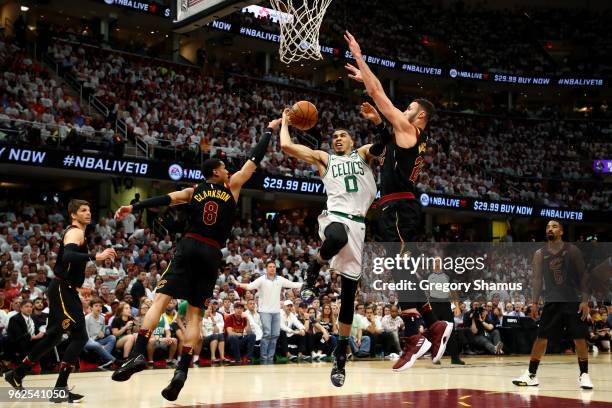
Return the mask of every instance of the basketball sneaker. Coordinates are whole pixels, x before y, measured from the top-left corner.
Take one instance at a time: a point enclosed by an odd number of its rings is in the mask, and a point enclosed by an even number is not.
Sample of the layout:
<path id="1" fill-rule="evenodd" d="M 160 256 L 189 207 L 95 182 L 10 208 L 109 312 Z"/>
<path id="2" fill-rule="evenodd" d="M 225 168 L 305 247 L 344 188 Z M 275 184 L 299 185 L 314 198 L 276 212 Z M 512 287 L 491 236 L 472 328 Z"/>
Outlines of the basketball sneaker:
<path id="1" fill-rule="evenodd" d="M 330 379 L 333 385 L 337 387 L 343 387 L 346 377 L 345 366 L 347 358 L 345 352 L 342 351 L 334 350 L 333 354 L 333 363 L 332 370 L 330 375 Z"/>
<path id="2" fill-rule="evenodd" d="M 432 347 L 432 343 L 420 333 L 409 337 L 405 340 L 405 344 L 402 355 L 400 357 L 393 366 L 393 371 L 399 372 L 409 368 Z"/>
<path id="3" fill-rule="evenodd" d="M 8 370 L 4 376 L 6 382 L 10 384 L 14 389 L 21 390 L 23 389 L 22 382 L 23 378 L 20 378 L 14 370 Z"/>
<path id="4" fill-rule="evenodd" d="M 177 399 L 180 392 L 183 387 L 187 377 L 187 375 L 184 371 L 180 370 L 176 370 L 172 379 L 170 383 L 167 387 L 163 389 L 161 393 L 164 398 L 169 401 L 174 401 Z"/>
<path id="5" fill-rule="evenodd" d="M 539 383 L 535 374 L 530 374 L 529 370 L 525 370 L 525 372 L 519 377 L 512 380 L 512 384 L 519 386 L 537 386 L 540 384 Z"/>
<path id="6" fill-rule="evenodd" d="M 593 385 L 591 381 L 590 377 L 588 373 L 582 373 L 580 376 L 578 381 L 581 388 L 584 389 L 588 390 L 593 389 Z"/>
<path id="7" fill-rule="evenodd" d="M 444 321 L 437 321 L 425 332 L 425 336 L 431 343 L 431 352 L 432 362 L 435 364 L 439 362 L 443 356 L 449 339 L 452 333 L 453 327 L 452 323 Z"/>
<path id="8" fill-rule="evenodd" d="M 67 390 L 64 388 L 55 388 L 54 391 L 64 391 L 64 392 L 60 392 L 49 399 L 50 402 L 57 403 L 67 402 L 70 403 L 79 403 L 83 400 L 84 396 L 79 394 L 73 393 L 70 391 L 65 392 Z"/>
<path id="9" fill-rule="evenodd" d="M 129 380 L 132 375 L 141 371 L 147 368 L 147 362 L 144 355 L 140 354 L 136 356 L 126 359 L 122 365 L 112 374 L 112 380 L 116 381 L 121 382 Z"/>

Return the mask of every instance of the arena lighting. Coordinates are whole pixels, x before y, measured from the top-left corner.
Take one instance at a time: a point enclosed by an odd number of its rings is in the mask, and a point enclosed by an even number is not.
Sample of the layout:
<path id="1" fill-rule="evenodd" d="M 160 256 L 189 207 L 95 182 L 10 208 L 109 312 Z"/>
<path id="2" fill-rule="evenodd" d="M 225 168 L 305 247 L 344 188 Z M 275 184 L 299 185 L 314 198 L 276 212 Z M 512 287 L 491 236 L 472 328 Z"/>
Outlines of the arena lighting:
<path id="1" fill-rule="evenodd" d="M 29 7 L 27 6 L 22 5 L 21 7 L 20 5 L 20 10 L 23 12 L 27 12 L 29 9 Z"/>

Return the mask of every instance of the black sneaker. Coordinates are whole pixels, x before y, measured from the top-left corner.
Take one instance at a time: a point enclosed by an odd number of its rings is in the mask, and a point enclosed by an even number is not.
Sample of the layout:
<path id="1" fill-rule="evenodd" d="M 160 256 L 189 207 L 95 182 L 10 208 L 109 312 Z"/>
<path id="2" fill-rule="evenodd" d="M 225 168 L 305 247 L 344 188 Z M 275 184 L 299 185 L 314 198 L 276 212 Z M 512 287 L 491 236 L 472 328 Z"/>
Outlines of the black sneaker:
<path id="1" fill-rule="evenodd" d="M 337 387 L 342 387 L 344 384 L 346 378 L 345 367 L 346 360 L 346 356 L 342 355 L 339 359 L 335 352 L 333 355 L 333 365 L 330 377 L 332 384 Z"/>
<path id="2" fill-rule="evenodd" d="M 22 390 L 23 389 L 22 382 L 23 378 L 19 378 L 17 374 L 16 374 L 14 370 L 10 370 L 5 373 L 4 377 L 5 381 L 9 383 L 14 389 Z"/>
<path id="3" fill-rule="evenodd" d="M 122 365 L 112 374 L 112 380 L 116 381 L 121 382 L 129 380 L 132 375 L 136 373 L 144 370 L 147 366 L 147 362 L 145 358 L 142 354 L 140 354 L 134 357 L 126 359 Z"/>
<path id="4" fill-rule="evenodd" d="M 458 357 L 452 357 L 451 360 L 451 364 L 456 365 L 465 365 L 466 363 Z"/>
<path id="5" fill-rule="evenodd" d="M 313 302 L 316 297 L 316 290 L 313 284 L 313 286 L 308 285 L 308 283 L 304 283 L 304 284 L 300 292 L 300 296 L 303 302 L 310 304 Z"/>
<path id="6" fill-rule="evenodd" d="M 170 383 L 167 387 L 163 389 L 161 393 L 164 398 L 169 401 L 174 401 L 177 399 L 180 392 L 184 385 L 187 375 L 184 371 L 176 370 L 172 379 Z"/>
<path id="7" fill-rule="evenodd" d="M 49 399 L 50 402 L 57 403 L 67 402 L 70 403 L 79 403 L 85 396 L 67 391 L 67 396 L 64 388 L 57 388 L 54 390 L 62 391 L 58 395 L 53 397 Z"/>

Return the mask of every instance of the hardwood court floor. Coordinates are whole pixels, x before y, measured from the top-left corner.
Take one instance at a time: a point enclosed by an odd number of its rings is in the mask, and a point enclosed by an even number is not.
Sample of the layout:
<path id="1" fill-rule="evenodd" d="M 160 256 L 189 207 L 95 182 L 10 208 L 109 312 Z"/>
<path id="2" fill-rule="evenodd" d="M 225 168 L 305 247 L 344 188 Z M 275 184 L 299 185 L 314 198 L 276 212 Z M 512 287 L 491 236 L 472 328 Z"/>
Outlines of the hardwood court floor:
<path id="1" fill-rule="evenodd" d="M 440 366 L 433 366 L 429 360 L 422 359 L 409 370 L 401 373 L 392 373 L 390 361 L 368 361 L 350 362 L 347 368 L 347 381 L 344 387 L 339 389 L 332 386 L 329 380 L 330 363 L 308 363 L 266 366 L 245 366 L 198 368 L 190 369 L 188 380 L 178 400 L 173 403 L 165 401 L 159 391 L 166 386 L 172 374 L 172 370 L 147 370 L 136 375 L 127 383 L 115 383 L 110 378 L 111 372 L 76 373 L 71 376 L 70 385 L 75 386 L 74 391 L 86 395 L 81 406 L 110 408 L 131 407 L 205 407 L 259 408 L 276 407 L 280 408 L 319 407 L 339 408 L 350 407 L 400 408 L 407 407 L 483 408 L 491 406 L 500 407 L 552 407 L 557 408 L 587 406 L 591 408 L 612 407 L 612 354 L 601 353 L 596 357 L 590 356 L 590 373 L 595 389 L 591 391 L 580 390 L 577 384 L 578 370 L 575 356 L 545 356 L 539 371 L 540 387 L 518 388 L 510 381 L 527 367 L 528 357 L 482 357 L 466 358 L 467 366 L 451 366 L 446 357 Z M 55 375 L 33 376 L 25 378 L 24 387 L 50 386 L 55 382 Z M 2 407 L 48 406 L 53 404 L 19 402 L 9 403 L 3 402 Z"/>

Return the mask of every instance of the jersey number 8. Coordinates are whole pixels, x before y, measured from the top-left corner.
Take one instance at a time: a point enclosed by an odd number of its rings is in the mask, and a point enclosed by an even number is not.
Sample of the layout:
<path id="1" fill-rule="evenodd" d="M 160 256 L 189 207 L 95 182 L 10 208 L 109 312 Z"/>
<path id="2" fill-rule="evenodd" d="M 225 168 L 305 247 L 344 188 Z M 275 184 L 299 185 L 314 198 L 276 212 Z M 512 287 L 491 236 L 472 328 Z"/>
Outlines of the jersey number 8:
<path id="1" fill-rule="evenodd" d="M 209 201 L 204 204 L 203 213 L 203 223 L 206 225 L 213 225 L 216 223 L 218 211 L 218 205 L 217 203 L 213 201 Z"/>

